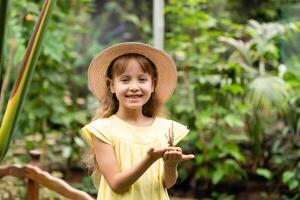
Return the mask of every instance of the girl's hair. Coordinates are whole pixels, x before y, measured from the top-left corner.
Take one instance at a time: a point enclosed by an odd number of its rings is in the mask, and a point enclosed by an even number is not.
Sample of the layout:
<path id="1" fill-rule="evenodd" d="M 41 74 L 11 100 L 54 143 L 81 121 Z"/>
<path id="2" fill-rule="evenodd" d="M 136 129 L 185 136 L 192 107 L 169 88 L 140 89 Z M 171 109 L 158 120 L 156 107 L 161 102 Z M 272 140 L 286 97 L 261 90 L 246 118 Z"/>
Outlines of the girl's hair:
<path id="1" fill-rule="evenodd" d="M 119 107 L 119 103 L 117 99 L 115 94 L 111 93 L 110 86 L 111 82 L 116 76 L 120 75 L 125 72 L 128 63 L 131 59 L 135 59 L 139 64 L 144 72 L 149 73 L 155 88 L 158 79 L 156 67 L 149 59 L 144 56 L 139 54 L 135 54 L 131 53 L 132 54 L 126 54 L 118 57 L 112 62 L 107 71 L 106 78 L 107 76 L 106 89 L 106 98 L 104 99 L 99 111 L 98 111 L 93 119 L 94 120 L 101 118 L 106 118 L 116 113 Z M 160 116 L 164 116 L 164 110 L 163 106 L 157 101 L 155 89 L 148 102 L 144 105 L 142 110 L 144 115 L 150 117 Z M 92 173 L 94 183 L 98 188 L 100 181 L 100 177 L 101 173 L 99 167 L 98 169 L 97 163 L 93 149 L 89 148 L 87 154 L 84 159 L 84 161 L 87 167 Z"/>

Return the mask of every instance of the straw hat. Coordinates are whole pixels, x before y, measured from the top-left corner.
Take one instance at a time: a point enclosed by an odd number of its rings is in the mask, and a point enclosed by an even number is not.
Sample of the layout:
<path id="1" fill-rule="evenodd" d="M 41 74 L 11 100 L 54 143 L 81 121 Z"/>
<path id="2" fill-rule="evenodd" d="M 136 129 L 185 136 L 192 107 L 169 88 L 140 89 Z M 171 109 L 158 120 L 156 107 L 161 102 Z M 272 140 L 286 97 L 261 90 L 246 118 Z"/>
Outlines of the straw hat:
<path id="1" fill-rule="evenodd" d="M 127 42 L 111 46 L 105 49 L 94 57 L 90 64 L 88 71 L 88 80 L 89 86 L 93 94 L 100 102 L 104 101 L 106 93 L 106 76 L 107 70 L 114 59 L 122 55 L 132 53 L 140 54 L 151 60 L 156 67 L 158 75 L 157 85 L 155 91 L 157 98 L 160 103 L 164 103 L 172 94 L 176 86 L 177 78 L 176 66 L 174 62 L 168 54 L 161 50 L 146 44 L 134 42 Z"/>

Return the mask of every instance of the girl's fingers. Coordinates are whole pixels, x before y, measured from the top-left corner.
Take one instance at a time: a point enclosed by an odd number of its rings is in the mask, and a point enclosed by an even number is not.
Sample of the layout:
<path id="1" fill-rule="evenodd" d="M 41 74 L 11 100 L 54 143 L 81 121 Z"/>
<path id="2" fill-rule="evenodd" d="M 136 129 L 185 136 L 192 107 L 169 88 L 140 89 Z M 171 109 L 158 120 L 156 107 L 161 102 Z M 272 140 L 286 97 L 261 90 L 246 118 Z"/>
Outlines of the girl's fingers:
<path id="1" fill-rule="evenodd" d="M 172 150 L 179 151 L 177 152 L 182 152 L 182 149 L 179 147 L 172 147 Z"/>
<path id="2" fill-rule="evenodd" d="M 155 147 L 151 147 L 148 149 L 148 153 L 153 153 L 155 149 L 153 148 Z"/>
<path id="3" fill-rule="evenodd" d="M 176 160 L 187 161 L 193 159 L 194 159 L 195 156 L 192 154 L 187 154 L 189 155 L 182 154 L 182 151 L 180 147 L 167 147 L 159 148 L 155 149 L 154 147 L 150 147 L 148 150 L 148 154 L 151 155 L 152 155 L 158 158 L 162 156 L 165 161 L 174 160 L 174 161 Z"/>
<path id="4" fill-rule="evenodd" d="M 164 157 L 165 160 L 180 160 L 181 158 L 181 152 L 176 151 L 172 150 L 174 151 L 169 151 L 165 152 Z"/>
<path id="5" fill-rule="evenodd" d="M 164 161 L 165 159 L 166 161 L 170 159 L 170 154 L 165 153 L 164 157 Z"/>
<path id="6" fill-rule="evenodd" d="M 167 147 L 159 148 L 155 149 L 154 147 L 150 147 L 148 150 L 148 153 L 164 153 L 169 150 L 171 150 L 171 147 Z"/>
<path id="7" fill-rule="evenodd" d="M 163 147 L 165 148 L 160 148 L 156 150 L 158 152 L 156 153 L 160 153 L 164 154 L 169 151 L 171 151 L 171 147 Z"/>
<path id="8" fill-rule="evenodd" d="M 154 147 L 150 147 L 148 150 L 149 153 L 164 153 L 168 151 L 172 152 L 170 151 L 182 152 L 181 148 L 179 147 L 167 147 L 157 148 L 155 149 Z"/>
<path id="9" fill-rule="evenodd" d="M 184 161 L 186 161 L 191 160 L 195 158 L 196 157 L 192 154 L 185 155 L 183 154 L 181 159 Z"/>

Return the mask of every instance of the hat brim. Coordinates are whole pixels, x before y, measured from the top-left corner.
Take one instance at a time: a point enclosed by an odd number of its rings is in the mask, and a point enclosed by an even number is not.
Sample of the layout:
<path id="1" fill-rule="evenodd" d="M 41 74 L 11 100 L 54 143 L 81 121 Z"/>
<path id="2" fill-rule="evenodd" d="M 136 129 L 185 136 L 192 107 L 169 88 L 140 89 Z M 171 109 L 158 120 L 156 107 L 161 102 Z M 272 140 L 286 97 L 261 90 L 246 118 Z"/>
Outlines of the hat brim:
<path id="1" fill-rule="evenodd" d="M 93 94 L 100 102 L 104 101 L 106 93 L 106 74 L 109 67 L 113 60 L 122 55 L 132 53 L 139 54 L 144 56 L 153 62 L 157 70 L 158 77 L 157 84 L 155 90 L 156 96 L 159 103 L 163 103 L 168 100 L 173 93 L 176 86 L 177 80 L 177 73 L 176 66 L 174 62 L 168 54 L 163 51 L 159 49 L 146 44 L 135 42 L 128 42 L 115 45 L 105 49 L 94 57 L 90 64 L 88 71 L 88 78 L 89 86 Z"/>

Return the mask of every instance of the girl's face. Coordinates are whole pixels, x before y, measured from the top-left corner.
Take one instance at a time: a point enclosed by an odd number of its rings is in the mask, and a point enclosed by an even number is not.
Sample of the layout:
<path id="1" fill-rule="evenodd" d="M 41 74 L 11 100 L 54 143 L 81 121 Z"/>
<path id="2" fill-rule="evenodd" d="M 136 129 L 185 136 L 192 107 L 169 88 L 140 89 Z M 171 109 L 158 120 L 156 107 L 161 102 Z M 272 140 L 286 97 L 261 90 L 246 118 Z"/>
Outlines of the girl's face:
<path id="1" fill-rule="evenodd" d="M 151 94 L 154 90 L 154 85 L 150 73 L 144 72 L 140 64 L 133 58 L 128 61 L 128 65 L 126 67 L 125 71 L 119 75 L 116 75 L 113 79 L 110 88 L 111 92 L 116 94 L 116 98 L 118 99 L 119 103 L 119 110 L 122 109 L 129 110 L 127 109 L 133 110 L 142 109 L 144 104 L 148 101 L 151 96 Z"/>

